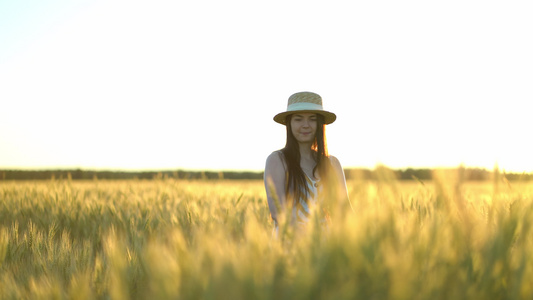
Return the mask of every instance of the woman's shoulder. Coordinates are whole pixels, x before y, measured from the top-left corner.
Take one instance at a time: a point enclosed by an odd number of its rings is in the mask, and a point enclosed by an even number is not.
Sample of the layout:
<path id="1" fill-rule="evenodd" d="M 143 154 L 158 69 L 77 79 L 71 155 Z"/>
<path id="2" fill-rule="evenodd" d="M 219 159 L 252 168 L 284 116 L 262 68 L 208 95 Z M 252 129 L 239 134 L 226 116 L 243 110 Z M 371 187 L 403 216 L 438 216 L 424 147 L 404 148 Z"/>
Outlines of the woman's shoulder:
<path id="1" fill-rule="evenodd" d="M 272 152 L 267 158 L 266 162 L 265 171 L 278 172 L 285 172 L 285 164 L 283 156 L 283 153 L 279 150 Z"/>
<path id="2" fill-rule="evenodd" d="M 340 162 L 337 157 L 336 157 L 332 155 L 328 155 L 329 161 L 332 163 L 336 164 L 340 164 Z"/>
<path id="3" fill-rule="evenodd" d="M 330 164 L 334 167 L 338 169 L 342 169 L 342 166 L 340 162 L 337 157 L 333 156 L 334 155 L 329 155 L 328 157 Z"/>
<path id="4" fill-rule="evenodd" d="M 283 158 L 283 154 L 282 150 L 276 150 L 269 154 L 270 155 L 266 158 L 269 159 L 273 159 L 277 158 L 281 159 Z"/>
<path id="5" fill-rule="evenodd" d="M 268 156 L 266 161 L 267 165 L 272 164 L 278 164 L 282 165 L 284 162 L 284 156 L 282 151 L 281 150 L 278 150 L 274 151 Z"/>

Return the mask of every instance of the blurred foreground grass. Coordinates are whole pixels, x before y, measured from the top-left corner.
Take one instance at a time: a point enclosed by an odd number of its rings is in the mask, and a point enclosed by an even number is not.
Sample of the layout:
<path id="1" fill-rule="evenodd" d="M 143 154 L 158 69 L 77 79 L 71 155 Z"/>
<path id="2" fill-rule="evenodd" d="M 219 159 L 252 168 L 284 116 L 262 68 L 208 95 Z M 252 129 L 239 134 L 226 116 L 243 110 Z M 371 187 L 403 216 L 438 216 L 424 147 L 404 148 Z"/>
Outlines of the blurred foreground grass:
<path id="1" fill-rule="evenodd" d="M 328 235 L 312 226 L 306 234 L 294 235 L 290 231 L 276 241 L 271 238 L 272 226 L 261 181 L 190 181 L 167 179 L 148 181 L 76 181 L 0 182 L 0 299 L 476 299 L 533 299 L 533 182 L 507 182 L 496 173 L 494 181 L 463 183 L 460 170 L 438 172 L 433 182 L 398 182 L 384 168 L 376 181 L 351 180 L 348 184 L 354 213 L 346 203 L 338 205 Z"/>

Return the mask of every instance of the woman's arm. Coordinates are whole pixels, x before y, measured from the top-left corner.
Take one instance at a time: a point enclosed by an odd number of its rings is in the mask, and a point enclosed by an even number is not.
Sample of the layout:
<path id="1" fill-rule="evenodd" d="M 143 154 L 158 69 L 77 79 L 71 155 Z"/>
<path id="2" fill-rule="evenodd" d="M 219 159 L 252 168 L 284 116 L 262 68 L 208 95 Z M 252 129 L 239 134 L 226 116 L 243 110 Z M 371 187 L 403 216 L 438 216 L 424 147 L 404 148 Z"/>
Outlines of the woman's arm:
<path id="1" fill-rule="evenodd" d="M 349 200 L 346 182 L 344 171 L 339 160 L 335 157 L 330 155 L 330 161 L 336 175 L 337 187 L 337 199 L 341 201 Z M 351 207 L 351 202 L 350 205 Z"/>
<path id="2" fill-rule="evenodd" d="M 285 196 L 285 187 L 286 175 L 283 161 L 279 152 L 273 152 L 267 157 L 264 175 L 264 183 L 267 196 L 268 204 L 272 218 L 277 224 L 278 220 L 278 214 L 281 213 L 286 201 Z"/>

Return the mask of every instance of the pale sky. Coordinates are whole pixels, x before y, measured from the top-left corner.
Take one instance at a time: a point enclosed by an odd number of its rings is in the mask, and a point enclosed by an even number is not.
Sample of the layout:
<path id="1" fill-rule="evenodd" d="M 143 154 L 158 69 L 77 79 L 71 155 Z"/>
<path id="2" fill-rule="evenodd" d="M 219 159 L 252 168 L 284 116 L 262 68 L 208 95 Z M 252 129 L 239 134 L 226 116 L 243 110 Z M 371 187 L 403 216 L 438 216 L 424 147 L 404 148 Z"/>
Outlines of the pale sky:
<path id="1" fill-rule="evenodd" d="M 493 168 L 495 164 L 506 171 L 533 172 L 533 144 L 531 138 L 533 87 L 533 5 L 531 1 L 255 1 L 118 1 L 0 0 L 0 169 L 21 168 L 150 169 L 263 170 L 267 155 L 285 145 L 285 128 L 272 120 L 274 115 L 286 109 L 288 96 L 297 91 L 314 91 L 323 97 L 325 109 L 337 114 L 338 120 L 326 128 L 330 153 L 339 158 L 344 167 L 372 167 L 381 163 L 393 168 L 459 166 Z"/>

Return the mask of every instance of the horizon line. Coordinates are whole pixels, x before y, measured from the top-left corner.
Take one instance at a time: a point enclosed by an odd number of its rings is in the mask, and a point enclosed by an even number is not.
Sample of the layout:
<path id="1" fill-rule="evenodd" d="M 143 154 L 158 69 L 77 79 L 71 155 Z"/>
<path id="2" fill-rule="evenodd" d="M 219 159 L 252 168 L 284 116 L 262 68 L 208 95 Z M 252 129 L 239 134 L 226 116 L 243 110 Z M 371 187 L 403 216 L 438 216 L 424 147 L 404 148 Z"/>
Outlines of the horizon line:
<path id="1" fill-rule="evenodd" d="M 179 171 L 186 172 L 235 172 L 233 173 L 244 172 L 261 173 L 265 171 L 261 169 L 213 169 L 207 168 L 203 169 L 199 168 L 141 168 L 115 168 L 77 167 L 61 167 L 0 167 L 0 172 L 5 171 L 56 171 L 79 171 L 108 172 L 124 172 L 128 173 L 141 172 L 175 172 Z M 484 170 L 492 173 L 496 169 L 502 172 L 509 173 L 513 173 L 526 174 L 533 173 L 533 171 L 521 171 L 507 170 L 496 166 L 493 168 L 489 168 L 477 166 L 457 165 L 459 166 L 432 166 L 434 167 L 422 166 L 392 167 L 382 164 L 378 164 L 374 167 L 360 166 L 351 166 L 342 168 L 346 171 L 353 170 L 375 170 L 380 167 L 385 167 L 392 170 L 406 170 L 410 169 L 417 170 L 457 169 L 461 168 L 470 169 Z"/>

